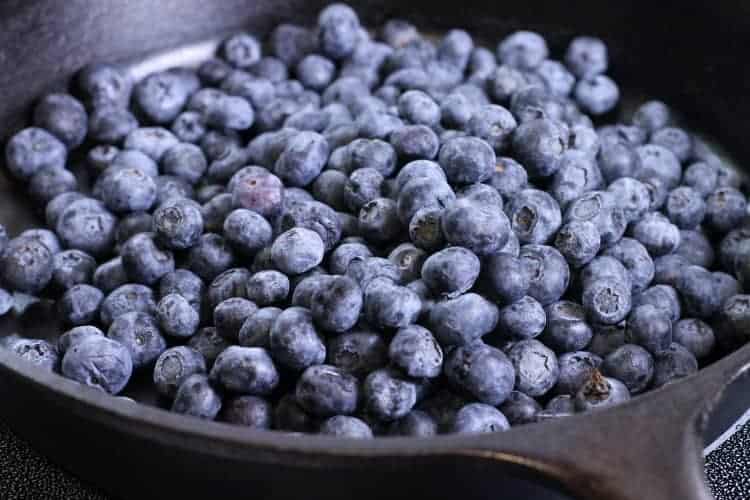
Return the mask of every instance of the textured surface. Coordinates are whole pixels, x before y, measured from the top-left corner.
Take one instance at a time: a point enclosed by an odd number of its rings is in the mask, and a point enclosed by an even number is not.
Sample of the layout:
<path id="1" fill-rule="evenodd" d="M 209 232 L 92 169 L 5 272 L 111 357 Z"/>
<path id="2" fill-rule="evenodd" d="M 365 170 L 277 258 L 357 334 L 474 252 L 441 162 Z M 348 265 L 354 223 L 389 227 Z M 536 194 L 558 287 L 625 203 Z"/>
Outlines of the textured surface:
<path id="1" fill-rule="evenodd" d="M 24 499 L 43 499 L 54 500 L 66 498 L 75 498 L 79 500 L 107 500 L 112 498 L 103 494 L 64 471 L 33 450 L 23 441 L 14 435 L 4 423 L 0 422 L 0 498 L 9 500 Z M 717 500 L 742 500 L 750 497 L 750 424 L 746 423 L 731 437 L 706 457 L 706 474 L 713 493 Z"/>

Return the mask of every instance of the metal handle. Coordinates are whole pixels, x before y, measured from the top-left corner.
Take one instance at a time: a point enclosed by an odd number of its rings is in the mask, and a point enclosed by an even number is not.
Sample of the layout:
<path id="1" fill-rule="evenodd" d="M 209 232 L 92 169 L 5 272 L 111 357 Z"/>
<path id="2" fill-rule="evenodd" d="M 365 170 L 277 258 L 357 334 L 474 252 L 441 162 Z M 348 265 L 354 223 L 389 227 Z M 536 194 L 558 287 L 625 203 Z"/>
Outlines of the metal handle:
<path id="1" fill-rule="evenodd" d="M 593 500 L 713 500 L 704 479 L 703 441 L 702 434 L 709 414 L 719 400 L 723 390 L 750 365 L 747 353 L 739 351 L 704 369 L 699 377 L 693 376 L 635 399 L 619 407 L 548 422 L 531 432 L 518 428 L 499 435 L 489 435 L 477 449 L 464 451 L 469 455 L 527 466 L 553 478 L 578 497 Z"/>

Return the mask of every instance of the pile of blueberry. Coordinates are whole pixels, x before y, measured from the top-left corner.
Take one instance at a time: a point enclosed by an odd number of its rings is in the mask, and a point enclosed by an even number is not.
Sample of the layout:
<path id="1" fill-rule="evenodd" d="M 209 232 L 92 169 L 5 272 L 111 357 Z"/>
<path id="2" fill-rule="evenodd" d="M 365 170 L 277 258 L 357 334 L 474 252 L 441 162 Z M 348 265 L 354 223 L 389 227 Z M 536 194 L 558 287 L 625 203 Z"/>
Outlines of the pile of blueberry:
<path id="1" fill-rule="evenodd" d="M 466 31 L 451 30 L 435 44 L 404 20 L 390 20 L 372 37 L 349 6 L 338 4 L 323 9 L 314 28 L 280 24 L 263 43 L 246 32 L 229 37 L 198 69 L 176 68 L 154 73 L 135 83 L 121 66 L 99 64 L 82 69 L 72 94 L 45 95 L 33 111 L 33 126 L 15 134 L 6 145 L 6 168 L 43 210 L 48 227 L 0 237 L 0 313 L 12 309 L 14 292 L 56 298 L 62 320 L 71 328 L 56 343 L 11 337 L 5 346 L 43 368 L 112 394 L 120 394 L 137 371 L 152 373 L 155 389 L 171 411 L 253 427 L 354 437 L 489 432 L 613 405 L 686 376 L 745 343 L 750 335 L 750 295 L 739 294 L 750 275 L 750 229 L 741 178 L 694 136 L 673 124 L 669 108 L 655 100 L 642 105 L 626 123 L 602 125 L 618 108 L 620 89 L 607 75 L 608 49 L 600 39 L 579 36 L 570 43 L 561 61 L 550 59 L 544 38 L 522 30 L 503 39 L 494 52 L 476 44 Z M 91 185 L 86 187 L 67 167 L 72 150 L 83 151 Z"/>

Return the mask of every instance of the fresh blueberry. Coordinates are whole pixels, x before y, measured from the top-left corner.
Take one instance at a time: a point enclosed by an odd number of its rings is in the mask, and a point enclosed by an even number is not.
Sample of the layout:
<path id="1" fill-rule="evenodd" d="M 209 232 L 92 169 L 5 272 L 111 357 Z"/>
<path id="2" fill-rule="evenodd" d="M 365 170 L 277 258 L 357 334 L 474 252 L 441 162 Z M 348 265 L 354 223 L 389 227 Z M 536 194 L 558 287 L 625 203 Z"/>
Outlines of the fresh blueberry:
<path id="1" fill-rule="evenodd" d="M 4 281 L 11 289 L 27 293 L 37 293 L 43 290 L 53 278 L 54 266 L 53 254 L 45 244 L 35 238 L 20 236 L 9 241 L 5 250 L 0 258 L 2 277 Z"/>
<path id="2" fill-rule="evenodd" d="M 424 125 L 419 124 L 417 125 L 407 125 L 393 131 L 390 136 L 390 143 L 400 159 L 408 161 L 422 159 L 431 160 L 437 156 L 439 147 L 439 139 L 433 130 Z"/>
<path id="3" fill-rule="evenodd" d="M 595 371 L 589 379 L 581 388 L 575 396 L 575 409 L 580 412 L 588 411 L 610 407 L 624 402 L 630 399 L 630 394 L 627 387 L 619 380 L 601 375 L 598 371 Z"/>
<path id="4" fill-rule="evenodd" d="M 5 341 L 4 345 L 16 355 L 38 367 L 47 371 L 54 372 L 58 371 L 60 364 L 60 355 L 56 346 L 45 340 L 20 338 L 16 335 L 12 335 Z"/>
<path id="5" fill-rule="evenodd" d="M 363 439 L 371 439 L 373 436 L 373 432 L 369 425 L 363 421 L 355 417 L 342 415 L 338 415 L 327 419 L 320 425 L 319 433 L 323 435 L 328 435 L 342 438 Z"/>
<path id="6" fill-rule="evenodd" d="M 120 143 L 130 132 L 140 125 L 134 115 L 126 109 L 113 106 L 102 106 L 94 109 L 88 121 L 88 136 L 99 143 L 116 144 Z"/>
<path id="7" fill-rule="evenodd" d="M 321 337 L 316 330 L 309 310 L 299 307 L 292 307 L 287 309 L 278 316 L 271 329 L 269 339 L 269 347 L 271 355 L 277 363 L 294 370 L 303 370 L 310 366 L 323 363 L 326 355 L 326 347 Z"/>
<path id="8" fill-rule="evenodd" d="M 539 341 L 533 340 L 522 340 L 514 344 L 507 354 L 515 369 L 515 389 L 534 397 L 545 395 L 557 382 L 560 371 L 556 355 Z"/>
<path id="9" fill-rule="evenodd" d="M 480 267 L 480 262 L 476 255 L 466 248 L 458 247 L 449 247 L 430 256 L 424 263 L 421 274 L 423 280 L 434 293 L 443 295 L 448 298 L 453 298 L 469 290 L 474 284 L 479 275 Z"/>
<path id="10" fill-rule="evenodd" d="M 615 204 L 623 210 L 625 218 L 628 222 L 635 222 L 642 218 L 650 208 L 651 202 L 651 198 L 647 186 L 643 183 L 635 179 L 628 177 L 621 177 L 610 184 L 607 190 L 614 195 Z"/>
<path id="11" fill-rule="evenodd" d="M 201 329 L 189 340 L 187 345 L 201 353 L 205 360 L 207 367 L 210 367 L 221 352 L 222 352 L 231 345 L 217 333 L 217 329 L 213 327 L 206 327 Z"/>
<path id="12" fill-rule="evenodd" d="M 692 375 L 698 371 L 698 364 L 694 356 L 689 350 L 677 343 L 672 343 L 665 351 L 655 356 L 655 362 L 653 384 L 653 388 L 658 388 L 682 378 Z"/>
<path id="13" fill-rule="evenodd" d="M 570 279 L 570 270 L 562 254 L 552 247 L 541 245 L 526 245 L 521 248 L 519 256 L 522 265 L 530 277 L 530 283 L 527 294 L 545 306 L 560 299 L 568 287 Z"/>
<path id="14" fill-rule="evenodd" d="M 705 216 L 707 225 L 712 229 L 720 233 L 725 233 L 739 226 L 746 213 L 747 201 L 745 196 L 737 189 L 730 187 L 724 187 L 716 190 L 706 198 L 706 212 Z"/>
<path id="15" fill-rule="evenodd" d="M 715 253 L 712 242 L 709 239 L 701 230 L 680 230 L 680 244 L 674 253 L 682 258 L 688 264 L 700 266 L 706 268 L 712 268 L 715 258 Z"/>
<path id="16" fill-rule="evenodd" d="M 281 226 L 282 230 L 289 230 L 296 227 L 303 228 L 314 231 L 320 238 L 324 244 L 326 252 L 333 249 L 341 237 L 341 223 L 337 213 L 331 207 L 315 201 L 302 201 L 286 209 L 281 219 Z M 289 192 L 284 196 L 289 199 Z"/>
<path id="17" fill-rule="evenodd" d="M 608 67 L 608 53 L 606 45 L 600 39 L 592 37 L 582 36 L 574 39 L 570 44 L 567 49 L 565 57 L 565 61 L 571 72 L 580 78 L 588 78 L 593 77 L 605 72 Z"/>
<path id="18" fill-rule="evenodd" d="M 668 349 L 672 341 L 672 323 L 668 313 L 664 310 L 650 304 L 644 304 L 634 308 L 628 318 L 626 334 L 626 341 L 635 344 L 640 345 L 653 354 L 657 355 Z"/>
<path id="19" fill-rule="evenodd" d="M 654 360 L 651 354 L 647 350 L 640 346 L 632 344 L 625 344 L 612 352 L 606 357 L 602 365 L 602 372 L 606 375 L 620 381 L 627 387 L 631 394 L 637 394 L 646 390 L 652 379 L 654 374 Z"/>
<path id="20" fill-rule="evenodd" d="M 166 350 L 159 356 L 155 364 L 153 372 L 153 379 L 154 385 L 158 393 L 162 396 L 173 399 L 178 389 L 187 378 L 195 374 L 206 374 L 206 366 L 205 361 L 201 353 L 192 348 L 184 346 L 178 346 Z"/>
<path id="21" fill-rule="evenodd" d="M 46 167 L 37 171 L 31 178 L 28 187 L 28 192 L 31 200 L 40 206 L 44 207 L 50 201 L 60 194 L 67 192 L 78 190 L 78 182 L 74 174 L 65 168 L 57 167 Z"/>
<path id="22" fill-rule="evenodd" d="M 330 339 L 328 343 L 326 362 L 358 377 L 362 377 L 377 369 L 385 366 L 388 358 L 388 346 L 380 335 L 372 331 L 355 329 Z"/>
<path id="23" fill-rule="evenodd" d="M 90 106 L 112 105 L 125 108 L 129 102 L 133 84 L 124 68 L 109 64 L 90 64 L 81 69 L 77 76 L 77 83 L 85 98 L 86 103 Z"/>
<path id="24" fill-rule="evenodd" d="M 681 345 L 691 352 L 697 359 L 702 359 L 709 355 L 715 347 L 716 339 L 714 332 L 711 326 L 699 319 L 688 318 L 680 320 L 673 325 L 673 338 L 674 342 Z"/>
<path id="25" fill-rule="evenodd" d="M 504 253 L 497 253 L 486 258 L 483 265 L 486 278 L 490 293 L 494 296 L 499 303 L 504 304 L 510 304 L 516 302 L 526 295 L 530 285 L 530 277 L 526 270 L 518 258 L 512 255 Z"/>
<path id="26" fill-rule="evenodd" d="M 117 257 L 98 266 L 94 272 L 92 279 L 93 285 L 100 289 L 105 293 L 109 293 L 121 286 L 127 283 L 128 279 L 124 269 L 122 265 L 121 258 Z"/>
<path id="27" fill-rule="evenodd" d="M 239 344 L 244 347 L 259 347 L 268 348 L 270 332 L 272 326 L 276 319 L 283 310 L 275 307 L 265 307 L 258 310 L 247 318 L 240 329 L 238 336 Z"/>
<path id="28" fill-rule="evenodd" d="M 279 382 L 279 375 L 273 362 L 265 349 L 234 346 L 230 346 L 217 357 L 211 369 L 209 377 L 212 382 L 228 391 L 235 393 L 259 396 L 263 396 L 272 392 Z"/>
<path id="29" fill-rule="evenodd" d="M 57 345 L 59 353 L 62 356 L 74 345 L 92 336 L 104 337 L 104 333 L 98 328 L 94 326 L 87 325 L 85 326 L 77 326 L 64 333 L 59 337 Z"/>
<path id="30" fill-rule="evenodd" d="M 364 287 L 363 310 L 366 319 L 374 326 L 381 329 L 392 328 L 402 328 L 416 322 L 421 312 L 421 300 L 417 294 L 410 289 L 398 285 L 388 278 L 379 277 L 373 279 Z"/>
<path id="31" fill-rule="evenodd" d="M 620 96 L 620 91 L 616 83 L 605 75 L 598 75 L 580 80 L 576 85 L 574 92 L 576 101 L 582 110 L 592 115 L 602 115 L 612 110 L 618 103 Z"/>
<path id="32" fill-rule="evenodd" d="M 633 293 L 639 293 L 647 288 L 654 278 L 655 272 L 655 268 L 654 263 L 645 247 L 641 243 L 634 239 L 630 238 L 622 238 L 619 242 L 605 250 L 601 255 L 612 257 L 620 261 L 627 270 L 629 275 Z"/>
<path id="33" fill-rule="evenodd" d="M 328 6 L 319 13 L 318 20 L 318 45 L 322 53 L 335 60 L 343 59 L 352 54 L 358 41 L 360 26 L 358 16 L 349 6 L 340 3 L 336 3 Z"/>
<path id="34" fill-rule="evenodd" d="M 99 315 L 99 310 L 104 297 L 103 292 L 97 288 L 84 284 L 79 284 L 70 288 L 64 293 L 60 299 L 59 307 L 62 318 L 68 323 L 75 326 L 89 324 L 95 321 Z"/>
<path id="35" fill-rule="evenodd" d="M 362 388 L 364 407 L 377 418 L 384 421 L 390 421 L 402 418 L 410 412 L 416 403 L 417 399 L 417 384 L 405 378 L 393 370 L 387 369 L 378 369 L 369 374 L 363 384 Z"/>
<path id="36" fill-rule="evenodd" d="M 134 284 L 126 284 L 117 288 L 108 295 L 101 304 L 100 313 L 100 318 L 103 325 L 108 327 L 122 314 L 133 312 L 140 312 L 150 314 L 154 312 L 156 307 L 152 290 L 144 285 Z"/>
<path id="37" fill-rule="evenodd" d="M 358 225 L 359 233 L 369 241 L 376 243 L 384 243 L 392 241 L 398 236 L 402 229 L 401 223 L 398 214 L 397 204 L 394 200 L 387 198 L 375 198 L 362 205 L 359 211 Z"/>
<path id="38" fill-rule="evenodd" d="M 254 396 L 239 396 L 228 400 L 223 404 L 220 416 L 221 420 L 228 423 L 256 429 L 270 429 L 272 424 L 273 416 L 271 404 L 262 398 Z"/>
<path id="39" fill-rule="evenodd" d="M 486 141 L 476 137 L 458 137 L 445 142 L 439 152 L 439 163 L 443 168 L 449 181 L 458 184 L 468 184 L 485 181 L 490 177 L 495 168 L 496 158 L 494 150 Z"/>
<path id="40" fill-rule="evenodd" d="M 667 313 L 672 322 L 677 321 L 681 316 L 681 308 L 679 295 L 673 286 L 666 285 L 656 285 L 647 289 L 633 298 L 633 307 L 649 304 L 661 309 Z"/>
<path id="41" fill-rule="evenodd" d="M 584 351 L 574 351 L 564 353 L 558 358 L 558 362 L 560 370 L 559 378 L 555 387 L 555 393 L 574 396 L 588 380 L 596 369 L 600 367 L 602 363 L 602 359 L 598 356 L 592 353 Z"/>
<path id="42" fill-rule="evenodd" d="M 632 120 L 633 124 L 638 126 L 650 133 L 655 132 L 667 126 L 671 118 L 669 109 L 662 101 L 647 101 L 639 107 L 634 114 Z"/>
<path id="43" fill-rule="evenodd" d="M 71 345 L 63 357 L 61 365 L 61 371 L 64 376 L 85 385 L 103 390 L 111 394 L 117 394 L 122 391 L 130 379 L 133 369 L 133 365 L 129 350 L 118 342 L 102 336 L 93 335 Z"/>
<path id="44" fill-rule="evenodd" d="M 218 234 L 208 233 L 204 233 L 196 246 L 192 247 L 187 256 L 188 268 L 203 280 L 210 281 L 223 272 L 231 267 L 234 262 L 234 254 L 231 249 L 228 242 Z"/>
<path id="45" fill-rule="evenodd" d="M 46 130 L 54 135 L 65 144 L 68 149 L 74 149 L 82 143 L 87 134 L 88 116 L 83 105 L 76 99 L 68 94 L 48 94 L 40 100 L 34 109 L 33 118 L 34 125 Z"/>
<path id="46" fill-rule="evenodd" d="M 210 384 L 207 376 L 203 374 L 193 374 L 185 379 L 179 387 L 175 395 L 171 410 L 173 412 L 208 420 L 213 420 L 218 414 L 221 408 L 222 402 L 220 394 Z"/>
<path id="47" fill-rule="evenodd" d="M 96 267 L 96 262 L 93 257 L 79 250 L 67 250 L 62 252 L 55 254 L 53 258 L 53 271 L 52 282 L 59 290 L 67 290 L 79 284 L 89 284 L 92 280 L 93 274 Z"/>
<path id="48" fill-rule="evenodd" d="M 206 133 L 206 126 L 204 118 L 201 113 L 194 111 L 184 111 L 178 115 L 172 123 L 170 130 L 179 140 L 185 143 L 199 143 Z"/>
<path id="49" fill-rule="evenodd" d="M 659 145 L 672 151 L 679 161 L 684 162 L 692 156 L 693 142 L 691 136 L 682 129 L 675 127 L 665 127 L 653 132 L 651 136 L 651 143 Z"/>
<path id="50" fill-rule="evenodd" d="M 357 407 L 359 394 L 358 382 L 355 377 L 333 366 L 327 365 L 316 365 L 308 368 L 303 372 L 297 382 L 295 393 L 297 401 L 303 409 L 314 415 L 324 417 L 335 415 L 344 415 L 354 413 Z"/>
<path id="51" fill-rule="evenodd" d="M 600 235 L 596 225 L 590 221 L 586 220 L 572 220 L 561 227 L 555 238 L 555 246 L 573 268 L 579 268 L 589 263 L 599 252 L 601 241 Z"/>
<path id="52" fill-rule="evenodd" d="M 165 124 L 173 121 L 186 105 L 190 94 L 198 83 L 174 71 L 168 70 L 151 74 L 135 85 L 133 93 L 133 97 L 135 104 L 148 120 L 157 124 Z"/>
<path id="53" fill-rule="evenodd" d="M 513 390 L 503 404 L 500 405 L 499 409 L 506 417 L 512 426 L 532 423 L 536 421 L 536 416 L 542 409 L 538 402 L 533 398 L 519 391 Z"/>
<path id="54" fill-rule="evenodd" d="M 182 338 L 190 337 L 197 331 L 200 321 L 199 312 L 191 304 L 188 299 L 183 296 L 176 293 L 171 293 L 162 297 L 157 306 L 155 311 L 156 317 L 163 332 L 170 336 Z"/>
<path id="55" fill-rule="evenodd" d="M 237 209 L 228 214 L 223 223 L 223 232 L 225 240 L 240 254 L 247 256 L 255 255 L 257 252 L 271 243 L 273 230 L 270 224 L 259 214 L 250 210 L 244 209 Z"/>
<path id="56" fill-rule="evenodd" d="M 470 403 L 459 410 L 456 414 L 451 430 L 452 433 L 463 434 L 478 434 L 507 431 L 511 426 L 503 413 L 492 406 L 481 403 Z"/>
<path id="57" fill-rule="evenodd" d="M 455 298 L 436 303 L 429 312 L 428 322 L 433 332 L 442 345 L 464 345 L 472 342 L 493 330 L 497 324 L 499 313 L 496 306 L 478 294 L 468 293 Z"/>
<path id="58" fill-rule="evenodd" d="M 686 266 L 681 271 L 679 279 L 677 280 L 676 287 L 682 299 L 683 308 L 686 313 L 691 316 L 701 318 L 709 318 L 715 314 L 721 307 L 720 297 L 715 291 L 715 281 L 713 276 L 710 272 L 703 268 L 698 266 Z"/>
<path id="59" fill-rule="evenodd" d="M 310 30 L 293 24 L 280 24 L 272 32 L 270 38 L 270 45 L 273 54 L 278 58 L 289 66 L 293 66 L 298 62 L 307 54 L 313 51 L 315 47 L 315 41 Z"/>
<path id="60" fill-rule="evenodd" d="M 636 152 L 639 158 L 639 165 L 634 176 L 643 182 L 654 178 L 660 180 L 664 185 L 667 191 L 677 186 L 682 176 L 682 170 L 680 162 L 674 154 L 669 150 L 661 146 L 654 144 L 648 144 L 637 148 Z"/>
<path id="61" fill-rule="evenodd" d="M 678 227 L 673 224 L 663 214 L 656 212 L 648 212 L 641 220 L 636 222 L 631 229 L 632 237 L 641 243 L 649 252 L 652 256 L 661 256 L 672 252 L 676 250 L 680 243 L 680 233 Z"/>
<path id="62" fill-rule="evenodd" d="M 434 436 L 438 433 L 437 422 L 428 414 L 419 410 L 413 410 L 400 419 L 393 422 L 389 428 L 389 434 L 400 436 L 425 437 L 430 437 Z"/>
<path id="63" fill-rule="evenodd" d="M 682 184 L 691 188 L 700 194 L 704 198 L 708 196 L 715 191 L 718 186 L 718 169 L 712 164 L 704 162 L 696 162 L 687 167 L 684 171 L 682 180 Z"/>
<path id="64" fill-rule="evenodd" d="M 495 406 L 500 404 L 508 398 L 514 386 L 516 374 L 513 365 L 509 359 L 502 351 L 478 341 L 458 347 L 450 352 L 445 360 L 444 373 L 451 385 L 455 388 L 474 397 L 481 402 Z"/>
<path id="65" fill-rule="evenodd" d="M 567 151 L 559 158 L 557 170 L 552 177 L 552 182 L 550 186 L 550 192 L 563 208 L 585 193 L 601 188 L 604 182 L 602 174 L 595 160 L 588 154 L 572 149 Z"/>
<path id="66" fill-rule="evenodd" d="M 549 52 L 545 40 L 539 34 L 528 31 L 517 31 L 501 41 L 497 48 L 497 57 L 501 64 L 505 64 L 523 70 L 532 70 L 539 66 L 540 63 L 547 58 Z"/>
<path id="67" fill-rule="evenodd" d="M 440 374 L 443 362 L 443 351 L 429 330 L 416 325 L 412 325 L 399 330 L 392 340 L 388 351 L 391 362 L 409 376 L 417 378 L 434 378 Z"/>
<path id="68" fill-rule="evenodd" d="M 140 312 L 129 312 L 119 316 L 113 321 L 108 330 L 107 337 L 120 343 L 128 349 L 135 369 L 150 365 L 166 348 L 166 342 L 161 333 L 155 318 L 148 314 Z"/>
<path id="69" fill-rule="evenodd" d="M 546 316 L 544 308 L 534 298 L 525 295 L 523 298 L 500 309 L 499 314 L 498 329 L 503 335 L 513 339 L 530 339 L 539 336 L 545 328 L 546 324 Z"/>
<path id="70" fill-rule="evenodd" d="M 159 297 L 163 298 L 171 294 L 176 294 L 185 298 L 188 302 L 196 311 L 200 312 L 202 302 L 204 299 L 205 286 L 203 282 L 197 275 L 186 269 L 176 269 L 175 271 L 168 273 L 162 277 L 159 283 Z M 209 303 L 211 297 L 209 293 Z M 217 303 L 211 305 L 216 305 Z"/>

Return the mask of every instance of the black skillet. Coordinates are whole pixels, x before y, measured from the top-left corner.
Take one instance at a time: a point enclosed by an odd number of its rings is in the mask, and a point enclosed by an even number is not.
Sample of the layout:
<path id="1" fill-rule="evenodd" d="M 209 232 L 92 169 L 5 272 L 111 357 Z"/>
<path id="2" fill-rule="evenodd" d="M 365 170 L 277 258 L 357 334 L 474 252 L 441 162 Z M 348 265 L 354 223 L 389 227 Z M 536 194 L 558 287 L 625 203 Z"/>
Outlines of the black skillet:
<path id="1" fill-rule="evenodd" d="M 151 407 L 117 400 L 36 369 L 0 349 L 0 416 L 38 449 L 70 471 L 121 498 L 328 498 L 492 498 L 644 500 L 651 499 L 710 500 L 703 478 L 703 438 L 713 438 L 750 404 L 750 380 L 741 374 L 750 360 L 750 347 L 746 347 L 689 378 L 636 399 L 618 408 L 476 437 L 447 436 L 426 440 L 388 438 L 365 442 L 259 432 L 186 418 Z M 750 44 L 750 4 L 737 0 L 717 2 L 594 1 L 438 2 L 422 1 L 352 1 L 365 23 L 376 24 L 391 16 L 406 17 L 428 31 L 460 26 L 492 42 L 520 26 L 544 33 L 557 53 L 574 34 L 592 34 L 604 38 L 610 45 L 614 76 L 624 87 L 662 98 L 683 113 L 690 125 L 715 137 L 741 163 L 750 157 L 745 123 L 750 119 L 750 71 L 746 51 Z M 260 36 L 280 21 L 310 23 L 324 1 L 222 0 L 6 0 L 0 3 L 0 136 L 5 138 L 24 123 L 34 97 L 59 87 L 84 63 L 127 59 L 204 40 L 243 27 Z M 19 188 L 0 178 L 0 220 L 14 232 L 34 221 Z M 5 319 L 0 335 L 16 332 L 45 337 L 54 329 L 41 310 L 20 323 Z M 721 404 L 716 405 L 728 384 L 734 380 Z"/>

